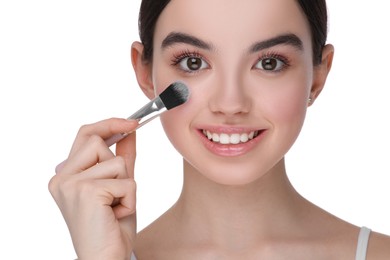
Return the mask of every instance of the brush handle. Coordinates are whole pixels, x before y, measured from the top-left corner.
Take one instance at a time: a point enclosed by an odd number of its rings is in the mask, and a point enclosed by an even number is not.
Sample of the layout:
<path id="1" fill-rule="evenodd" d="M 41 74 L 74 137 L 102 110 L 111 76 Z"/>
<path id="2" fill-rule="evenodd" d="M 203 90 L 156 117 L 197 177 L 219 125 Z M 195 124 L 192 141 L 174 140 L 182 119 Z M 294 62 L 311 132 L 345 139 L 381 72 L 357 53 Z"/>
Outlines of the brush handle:
<path id="1" fill-rule="evenodd" d="M 108 147 L 109 145 L 109 147 L 118 142 L 124 138 L 129 134 L 131 133 L 125 134 L 127 133 L 122 133 L 124 134 L 117 134 L 113 136 L 109 137 L 111 138 L 105 139 L 105 142 Z"/>
<path id="2" fill-rule="evenodd" d="M 157 117 L 163 112 L 167 110 L 164 104 L 159 96 L 152 100 L 136 112 L 127 118 L 129 120 L 138 120 L 138 124 L 139 123 L 137 127 L 134 131 L 152 120 Z M 128 132 L 130 133 L 123 133 L 117 134 L 105 140 L 105 142 L 109 147 L 118 142 L 133 132 Z"/>

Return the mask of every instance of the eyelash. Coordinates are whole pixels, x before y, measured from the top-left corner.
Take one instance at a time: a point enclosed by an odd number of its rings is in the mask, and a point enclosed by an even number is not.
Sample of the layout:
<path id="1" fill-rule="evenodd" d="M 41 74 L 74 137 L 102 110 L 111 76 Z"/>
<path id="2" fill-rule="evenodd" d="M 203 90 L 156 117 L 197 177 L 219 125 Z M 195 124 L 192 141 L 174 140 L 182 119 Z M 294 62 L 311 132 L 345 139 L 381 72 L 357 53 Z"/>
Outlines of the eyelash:
<path id="1" fill-rule="evenodd" d="M 186 50 L 184 51 L 183 51 L 178 54 L 174 54 L 172 59 L 171 61 L 171 65 L 173 66 L 177 66 L 183 59 L 188 58 L 199 58 L 203 60 L 205 59 L 203 57 L 199 52 L 195 51 Z"/>
<path id="2" fill-rule="evenodd" d="M 278 70 L 271 70 L 259 69 L 266 72 L 267 73 L 279 73 L 291 66 L 291 64 L 290 60 L 286 57 L 276 52 L 271 51 L 273 52 L 268 52 L 260 55 L 256 62 L 253 66 L 254 69 L 256 69 L 255 66 L 260 62 L 263 60 L 270 59 L 275 59 L 283 63 L 282 68 Z"/>
<path id="3" fill-rule="evenodd" d="M 175 55 L 174 53 L 171 63 L 172 67 L 173 66 L 182 73 L 188 74 L 190 75 L 194 74 L 199 73 L 205 70 L 210 69 L 210 65 L 208 61 L 198 52 L 196 51 L 185 50 Z M 191 59 L 195 59 L 196 62 L 200 60 L 200 64 L 194 63 L 194 67 L 191 68 Z M 187 63 L 185 63 L 185 62 L 187 58 Z"/>
<path id="4" fill-rule="evenodd" d="M 253 67 L 251 68 L 261 70 L 267 73 L 279 73 L 291 66 L 290 60 L 286 57 L 276 52 L 272 51 L 260 55 Z M 183 51 L 178 54 L 173 55 L 173 57 L 171 61 L 171 65 L 177 67 L 184 59 L 189 58 L 197 58 L 202 59 L 202 61 L 208 64 L 200 53 L 196 51 L 184 50 L 186 51 Z M 275 59 L 283 63 L 281 68 L 277 70 L 268 70 L 264 69 L 256 68 L 256 65 L 260 62 L 266 59 Z M 189 71 L 191 70 L 186 70 L 183 72 L 190 73 L 194 73 L 199 72 L 199 70 Z"/>

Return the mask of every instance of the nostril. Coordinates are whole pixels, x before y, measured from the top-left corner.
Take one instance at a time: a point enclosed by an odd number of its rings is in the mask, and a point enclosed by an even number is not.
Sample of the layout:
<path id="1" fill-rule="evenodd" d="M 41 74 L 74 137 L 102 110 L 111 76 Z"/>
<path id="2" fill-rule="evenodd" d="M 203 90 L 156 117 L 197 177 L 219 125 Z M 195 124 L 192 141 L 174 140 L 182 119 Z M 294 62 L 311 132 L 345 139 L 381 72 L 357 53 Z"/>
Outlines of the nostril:
<path id="1" fill-rule="evenodd" d="M 214 113 L 221 114 L 229 116 L 238 115 L 249 113 L 251 106 L 251 98 L 247 95 L 241 91 L 230 91 L 227 89 L 223 89 L 223 90 L 213 95 L 209 99 L 209 105 L 210 111 Z"/>

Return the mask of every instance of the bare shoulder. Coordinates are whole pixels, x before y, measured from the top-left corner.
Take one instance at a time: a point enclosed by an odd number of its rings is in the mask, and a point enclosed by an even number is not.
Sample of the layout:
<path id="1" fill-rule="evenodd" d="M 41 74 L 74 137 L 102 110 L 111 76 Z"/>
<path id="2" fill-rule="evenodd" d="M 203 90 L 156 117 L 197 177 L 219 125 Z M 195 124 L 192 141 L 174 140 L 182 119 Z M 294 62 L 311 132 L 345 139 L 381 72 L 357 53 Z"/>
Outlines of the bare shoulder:
<path id="1" fill-rule="evenodd" d="M 390 236 L 375 232 L 372 232 L 370 236 L 367 254 L 367 259 L 370 260 L 386 260 L 390 259 Z"/>

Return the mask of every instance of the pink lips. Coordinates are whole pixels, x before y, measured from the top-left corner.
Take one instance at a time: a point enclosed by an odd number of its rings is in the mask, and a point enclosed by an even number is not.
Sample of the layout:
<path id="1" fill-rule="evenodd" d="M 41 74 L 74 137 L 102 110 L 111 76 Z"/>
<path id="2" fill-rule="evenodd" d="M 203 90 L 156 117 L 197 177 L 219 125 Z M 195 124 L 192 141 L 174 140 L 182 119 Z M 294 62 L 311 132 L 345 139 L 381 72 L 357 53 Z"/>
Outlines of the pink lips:
<path id="1" fill-rule="evenodd" d="M 257 145 L 264 135 L 266 131 L 264 130 L 244 130 L 241 128 L 218 128 L 210 129 L 208 127 L 206 131 L 202 129 L 198 131 L 200 138 L 202 142 L 209 151 L 214 154 L 219 156 L 230 157 L 240 156 L 246 154 L 251 150 Z M 208 131 L 215 133 L 223 133 L 227 134 L 256 132 L 256 135 L 251 139 L 244 142 L 234 143 L 236 144 L 215 142 L 207 137 L 205 132 Z"/>

